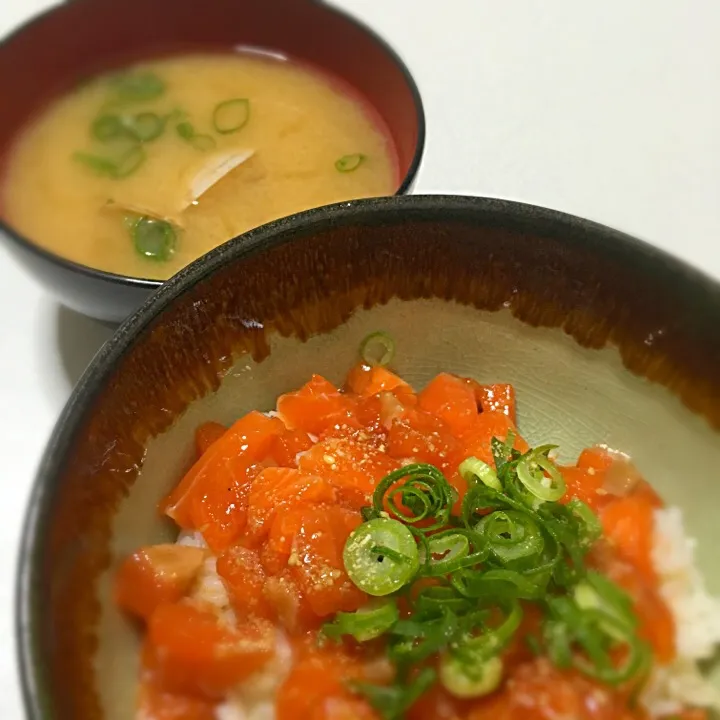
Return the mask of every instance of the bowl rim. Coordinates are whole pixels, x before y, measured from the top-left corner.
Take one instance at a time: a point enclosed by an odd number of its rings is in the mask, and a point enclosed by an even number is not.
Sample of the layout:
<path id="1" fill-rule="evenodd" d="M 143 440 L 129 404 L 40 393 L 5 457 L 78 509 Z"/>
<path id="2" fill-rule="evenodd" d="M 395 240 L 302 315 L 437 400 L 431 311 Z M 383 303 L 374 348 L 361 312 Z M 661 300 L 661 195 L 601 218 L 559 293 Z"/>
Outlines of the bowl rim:
<path id="1" fill-rule="evenodd" d="M 368 25 L 345 10 L 320 2 L 313 2 L 321 7 L 324 12 L 338 16 L 356 27 L 371 39 L 399 70 L 410 92 L 415 112 L 418 134 L 411 162 L 398 188 L 392 196 L 400 196 L 408 193 L 416 179 L 424 153 L 426 141 L 426 116 L 423 102 L 417 82 L 404 61 L 399 54 L 388 41 Z M 43 260 L 85 277 L 127 287 L 153 290 L 167 281 L 162 280 L 125 275 L 99 269 L 70 260 L 37 244 L 14 229 L 10 224 L 0 217 L 0 237 L 4 236 L 17 246 Z M 63 12 L 68 6 L 62 3 L 34 15 L 0 40 L 0 53 L 20 36 L 32 32 L 35 26 L 54 14 Z"/>
<path id="2" fill-rule="evenodd" d="M 99 350 L 75 386 L 52 431 L 32 483 L 21 532 L 15 581 L 14 612 L 16 646 L 24 708 L 30 720 L 46 720 L 53 717 L 49 683 L 44 675 L 43 660 L 36 640 L 35 605 L 38 601 L 37 578 L 42 570 L 42 553 L 54 500 L 65 462 L 87 413 L 139 336 L 179 298 L 200 282 L 229 264 L 285 244 L 302 241 L 297 232 L 352 224 L 361 225 L 387 219 L 408 217 L 421 219 L 447 212 L 448 219 L 463 217 L 497 223 L 510 222 L 530 228 L 536 233 L 564 230 L 577 234 L 563 242 L 603 243 L 599 252 L 621 252 L 638 262 L 669 269 L 681 285 L 695 295 L 698 291 L 708 295 L 720 318 L 720 282 L 682 260 L 648 243 L 604 225 L 556 210 L 510 200 L 462 195 L 412 195 L 356 200 L 312 209 L 263 225 L 216 248 L 184 268 L 149 297 Z"/>

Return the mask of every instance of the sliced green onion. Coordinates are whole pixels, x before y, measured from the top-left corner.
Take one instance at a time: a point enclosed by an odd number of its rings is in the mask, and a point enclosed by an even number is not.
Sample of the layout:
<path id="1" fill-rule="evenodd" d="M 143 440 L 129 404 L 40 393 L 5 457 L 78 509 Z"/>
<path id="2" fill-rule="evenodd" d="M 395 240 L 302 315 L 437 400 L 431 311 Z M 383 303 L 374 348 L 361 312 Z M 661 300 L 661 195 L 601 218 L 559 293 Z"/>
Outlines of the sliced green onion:
<path id="1" fill-rule="evenodd" d="M 324 624 L 322 632 L 326 636 L 332 638 L 339 638 L 344 635 L 349 635 L 359 642 L 365 642 L 379 637 L 388 631 L 399 620 L 399 613 L 396 602 L 391 599 L 374 600 L 355 612 L 338 612 L 332 622 Z"/>
<path id="2" fill-rule="evenodd" d="M 406 711 L 426 692 L 431 688 L 436 679 L 436 672 L 429 667 L 425 667 L 403 682 L 397 682 L 389 686 L 353 681 L 349 685 L 352 690 L 366 698 L 371 705 L 376 709 L 383 720 L 399 720 L 404 717 Z"/>
<path id="3" fill-rule="evenodd" d="M 401 667 L 405 667 L 422 662 L 447 646 L 462 629 L 458 616 L 444 607 L 439 614 L 432 617 L 410 618 L 398 621 L 392 628 L 388 648 L 388 657 Z"/>
<path id="4" fill-rule="evenodd" d="M 424 613 L 437 614 L 443 610 L 447 610 L 456 613 L 468 611 L 474 608 L 474 603 L 467 598 L 463 597 L 452 587 L 433 585 L 422 589 L 417 595 L 413 603 L 413 609 L 420 613 Z"/>
<path id="5" fill-rule="evenodd" d="M 423 571 L 427 576 L 442 576 L 464 567 L 476 565 L 484 560 L 488 554 L 485 543 L 479 534 L 465 529 L 454 528 L 434 534 L 427 539 L 427 551 L 422 550 L 421 555 L 426 555 Z"/>
<path id="6" fill-rule="evenodd" d="M 165 120 L 154 112 L 144 112 L 135 115 L 130 121 L 126 123 L 131 134 L 138 140 L 142 142 L 149 142 L 159 137 L 163 132 L 165 125 Z"/>
<path id="7" fill-rule="evenodd" d="M 452 508 L 456 498 L 456 492 L 441 472 L 435 466 L 419 463 L 405 466 L 390 473 L 376 487 L 373 497 L 373 506 L 378 515 L 384 511 L 386 502 L 390 516 L 404 523 L 415 526 L 422 525 L 419 529 L 424 533 L 444 527 L 448 524 Z"/>
<path id="8" fill-rule="evenodd" d="M 553 597 L 547 603 L 551 618 L 545 634 L 549 655 L 556 664 L 565 667 L 571 664 L 588 676 L 611 685 L 618 685 L 630 680 L 645 667 L 649 650 L 624 620 L 595 607 L 582 608 L 570 597 Z M 610 651 L 618 644 L 627 649 L 622 664 L 618 666 L 616 658 Z M 574 652 L 573 647 L 579 648 L 582 652 Z"/>
<path id="9" fill-rule="evenodd" d="M 366 160 L 366 155 L 358 153 L 356 154 L 346 155 L 338 159 L 335 163 L 336 170 L 342 173 L 347 173 L 352 172 L 359 168 L 362 163 Z"/>
<path id="10" fill-rule="evenodd" d="M 350 578 L 357 587 L 370 595 L 377 596 L 389 595 L 402 587 L 415 576 L 419 568 L 418 549 L 415 539 L 411 531 L 401 523 L 391 519 L 379 518 L 362 524 L 351 533 L 344 548 L 343 558 L 346 570 Z M 377 552 L 377 548 L 385 548 L 391 552 Z"/>
<path id="11" fill-rule="evenodd" d="M 91 132 L 94 137 L 101 142 L 105 143 L 123 136 L 125 133 L 125 128 L 120 116 L 107 114 L 96 117 L 91 126 Z"/>
<path id="12" fill-rule="evenodd" d="M 514 446 L 516 435 L 514 431 L 510 430 L 506 433 L 506 438 L 504 442 L 494 436 L 491 441 L 491 450 L 496 471 L 499 475 L 504 470 L 505 466 L 511 462 L 515 453 Z"/>
<path id="13" fill-rule="evenodd" d="M 118 179 L 127 177 L 136 171 L 146 160 L 146 154 L 142 147 L 138 146 L 134 146 L 118 159 L 113 177 Z"/>
<path id="14" fill-rule="evenodd" d="M 584 580 L 575 588 L 575 601 L 582 608 L 597 609 L 614 618 L 619 623 L 634 631 L 638 625 L 638 621 L 635 615 L 632 599 L 612 581 L 595 571 L 588 571 Z M 582 602 L 578 598 L 579 591 L 582 597 Z M 583 602 L 588 604 L 583 606 Z"/>
<path id="15" fill-rule="evenodd" d="M 145 258 L 157 261 L 167 261 L 174 253 L 176 242 L 176 233 L 172 225 L 168 222 L 147 217 L 140 217 L 132 228 L 132 235 L 136 251 Z"/>
<path id="16" fill-rule="evenodd" d="M 215 148 L 217 144 L 215 140 L 212 136 L 204 134 L 198 134 L 189 139 L 189 144 L 196 149 L 202 151 L 207 151 Z"/>
<path id="17" fill-rule="evenodd" d="M 451 579 L 451 583 L 458 593 L 467 598 L 484 599 L 515 599 L 538 600 L 543 598 L 547 592 L 543 582 L 538 582 L 515 570 L 501 569 L 492 569 L 481 573 L 473 572 L 454 573 Z"/>
<path id="18" fill-rule="evenodd" d="M 143 149 L 139 146 L 133 146 L 118 158 L 114 159 L 83 152 L 76 152 L 73 156 L 76 160 L 84 164 L 98 174 L 105 175 L 114 179 L 121 179 L 127 177 L 138 169 L 146 159 L 146 155 Z"/>
<path id="19" fill-rule="evenodd" d="M 487 631 L 480 635 L 466 638 L 455 650 L 456 654 L 468 662 L 483 662 L 500 653 L 509 643 L 522 622 L 523 614 L 522 607 L 516 598 L 510 599 L 497 599 L 494 604 L 496 608 L 504 612 L 504 617 L 498 626 Z"/>
<path id="20" fill-rule="evenodd" d="M 557 466 L 547 457 L 547 453 L 557 446 L 547 445 L 534 449 L 521 458 L 517 465 L 517 476 L 520 481 L 530 493 L 541 501 L 552 502 L 559 500 L 565 493 L 565 481 Z"/>
<path id="21" fill-rule="evenodd" d="M 583 528 L 583 534 L 581 540 L 585 545 L 590 546 L 602 536 L 603 530 L 601 522 L 588 505 L 575 497 L 567 503 L 567 507 L 580 522 Z"/>
<path id="22" fill-rule="evenodd" d="M 627 636 L 628 625 L 625 617 L 622 616 L 618 617 L 612 607 L 603 602 L 600 596 L 594 588 L 587 582 L 581 582 L 575 587 L 574 594 L 574 601 L 581 610 L 596 610 L 615 618 L 618 622 L 617 624 L 611 621 L 607 622 L 600 619 L 599 625 L 607 635 L 615 640 L 620 641 L 624 640 Z M 634 629 L 632 625 L 629 626 L 630 632 Z"/>
<path id="23" fill-rule="evenodd" d="M 468 699 L 480 697 L 490 694 L 499 686 L 503 675 L 503 662 L 499 657 L 495 656 L 475 666 L 461 661 L 457 656 L 445 652 L 440 658 L 439 669 L 439 677 L 442 684 L 449 693 L 456 697 L 463 699 Z"/>
<path id="24" fill-rule="evenodd" d="M 209 135 L 196 133 L 193 125 L 189 121 L 184 121 L 176 124 L 176 132 L 182 139 L 187 141 L 191 146 L 198 150 L 205 151 L 213 149 L 216 145 L 215 139 Z"/>
<path id="25" fill-rule="evenodd" d="M 121 73 L 110 77 L 110 84 L 117 101 L 124 103 L 141 102 L 157 98 L 165 92 L 166 87 L 164 82 L 154 73 L 147 71 Z"/>
<path id="26" fill-rule="evenodd" d="M 389 334 L 381 331 L 377 331 L 372 333 L 365 337 L 360 346 L 360 355 L 363 361 L 369 365 L 378 366 L 387 366 L 392 362 L 395 352 L 395 342 Z"/>
<path id="27" fill-rule="evenodd" d="M 503 489 L 496 472 L 490 465 L 475 457 L 469 457 L 462 462 L 459 467 L 459 472 L 461 476 L 468 484 L 473 483 L 478 479 L 487 486 L 501 492 Z"/>
<path id="28" fill-rule="evenodd" d="M 535 558 L 543 551 L 545 543 L 542 534 L 538 525 L 529 514 L 514 510 L 496 511 L 482 518 L 476 527 L 477 531 L 487 540 L 491 554 L 502 564 L 506 564 L 529 557 Z"/>
<path id="29" fill-rule="evenodd" d="M 115 162 L 107 158 L 88 153 L 78 151 L 73 154 L 73 158 L 77 161 L 83 164 L 98 174 L 113 177 L 117 167 Z"/>
<path id="30" fill-rule="evenodd" d="M 188 121 L 183 121 L 176 124 L 176 131 L 179 136 L 180 137 L 185 140 L 189 140 L 195 136 L 195 130 L 193 125 Z"/>
<path id="31" fill-rule="evenodd" d="M 224 101 L 218 104 L 213 111 L 213 124 L 216 131 L 221 134 L 228 134 L 236 132 L 241 129 L 247 124 L 250 114 L 250 101 L 246 98 L 236 98 Z"/>
<path id="32" fill-rule="evenodd" d="M 637 682 L 650 663 L 649 647 L 636 636 L 638 622 L 630 599 L 612 581 L 586 568 L 585 555 L 603 529 L 590 508 L 575 497 L 566 505 L 557 502 L 566 489 L 561 473 L 547 455 L 554 446 L 540 446 L 523 455 L 514 448 L 515 435 L 510 431 L 504 443 L 494 437 L 491 443 L 495 468 L 476 458 L 467 458 L 459 469 L 469 485 L 458 514 L 452 514 L 458 495 L 443 473 L 431 464 L 417 463 L 392 471 L 377 484 L 371 506 L 362 510 L 364 522 L 348 539 L 343 560 L 354 583 L 371 595 L 380 596 L 406 590 L 408 615 L 399 620 L 394 613 L 371 626 L 368 637 L 384 637 L 387 656 L 397 669 L 396 686 L 371 690 L 383 717 L 391 717 L 406 700 L 405 685 L 427 661 L 440 652 L 441 681 L 458 697 L 473 697 L 491 691 L 502 675 L 501 663 L 496 677 L 472 670 L 498 666 L 499 656 L 517 634 L 523 614 L 521 602 L 539 603 L 546 613 L 542 636 L 533 643 L 560 667 L 574 667 L 584 674 L 610 684 Z M 329 627 L 329 635 L 364 633 L 364 617 L 359 613 L 342 613 Z M 413 584 L 416 579 L 433 577 L 433 585 Z"/>

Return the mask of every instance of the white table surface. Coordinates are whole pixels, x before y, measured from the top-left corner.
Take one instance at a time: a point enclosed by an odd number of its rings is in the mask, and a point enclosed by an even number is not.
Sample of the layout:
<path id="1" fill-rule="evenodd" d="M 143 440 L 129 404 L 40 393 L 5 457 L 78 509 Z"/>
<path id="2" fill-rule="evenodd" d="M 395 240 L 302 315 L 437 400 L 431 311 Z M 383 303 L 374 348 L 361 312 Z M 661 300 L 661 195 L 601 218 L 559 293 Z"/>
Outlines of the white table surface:
<path id="1" fill-rule="evenodd" d="M 720 4 L 709 0 L 551 0 L 513 0 L 337 0 L 339 4 L 370 24 L 396 47 L 416 77 L 425 102 L 428 130 L 426 152 L 415 192 L 456 192 L 511 198 L 557 208 L 611 225 L 650 241 L 720 278 Z M 13 596 L 16 546 L 32 477 L 53 424 L 79 375 L 111 331 L 99 324 L 60 307 L 29 279 L 0 247 L 0 329 L 5 350 L 0 355 L 0 438 L 3 462 L 0 508 L 0 719 L 22 718 L 15 657 Z M 48 0 L 0 0 L 0 36 L 52 3 Z"/>

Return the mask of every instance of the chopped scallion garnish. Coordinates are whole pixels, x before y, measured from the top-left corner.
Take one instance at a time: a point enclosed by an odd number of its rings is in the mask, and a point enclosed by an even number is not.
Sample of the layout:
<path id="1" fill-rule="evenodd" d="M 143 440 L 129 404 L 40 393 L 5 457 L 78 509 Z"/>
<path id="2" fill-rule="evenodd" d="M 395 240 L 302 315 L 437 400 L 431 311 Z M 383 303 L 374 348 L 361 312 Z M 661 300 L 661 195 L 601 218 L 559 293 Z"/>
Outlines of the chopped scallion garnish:
<path id="1" fill-rule="evenodd" d="M 167 261 L 175 251 L 176 239 L 176 232 L 172 225 L 165 221 L 147 217 L 140 217 L 131 227 L 131 232 L 136 250 L 139 254 L 148 259 L 158 261 Z"/>
<path id="2" fill-rule="evenodd" d="M 417 544 L 411 531 L 400 522 L 384 518 L 376 518 L 359 526 L 349 537 L 346 543 L 343 556 L 345 566 L 350 579 L 362 590 L 372 596 L 383 596 L 391 594 L 405 585 L 416 575 L 419 565 Z"/>
<path id="3" fill-rule="evenodd" d="M 197 134 L 193 125 L 188 121 L 182 121 L 176 125 L 176 131 L 179 136 L 186 141 L 197 150 L 205 151 L 213 149 L 216 145 L 216 141 L 210 136 L 206 134 Z"/>
<path id="4" fill-rule="evenodd" d="M 384 598 L 369 603 L 364 607 L 352 613 L 338 612 L 332 623 L 326 623 L 323 627 L 323 635 L 330 638 L 339 638 L 344 635 L 352 636 L 359 642 L 365 642 L 378 637 L 387 632 L 399 619 L 399 612 L 395 600 Z"/>
<path id="5" fill-rule="evenodd" d="M 484 662 L 476 664 L 464 662 L 454 655 L 446 652 L 441 656 L 439 666 L 439 678 L 446 690 L 456 697 L 463 699 L 475 698 L 490 694 L 498 687 L 502 679 L 503 671 L 503 663 L 499 656 L 494 656 Z"/>
<path id="6" fill-rule="evenodd" d="M 517 476 L 520 481 L 530 493 L 543 502 L 559 500 L 565 494 L 565 482 L 561 474 L 555 465 L 548 457 L 548 452 L 556 446 L 546 445 L 535 449 L 523 457 L 517 464 Z"/>
<path id="7" fill-rule="evenodd" d="M 463 461 L 459 467 L 459 472 L 462 478 L 468 483 L 472 483 L 479 479 L 483 483 L 487 486 L 496 490 L 502 491 L 502 486 L 499 481 L 495 470 L 489 465 L 483 461 L 474 457 L 470 457 Z"/>
<path id="8" fill-rule="evenodd" d="M 212 136 L 205 134 L 197 134 L 188 140 L 189 144 L 193 146 L 196 150 L 205 151 L 211 150 L 216 147 L 216 141 Z"/>
<path id="9" fill-rule="evenodd" d="M 193 125 L 188 121 L 182 121 L 177 124 L 176 127 L 177 134 L 184 140 L 188 140 L 195 136 L 195 130 Z"/>
<path id="10" fill-rule="evenodd" d="M 369 365 L 376 366 L 387 366 L 392 362 L 395 352 L 395 342 L 389 334 L 381 331 L 377 331 L 372 333 L 365 337 L 360 346 L 360 355 L 363 361 Z"/>
<path id="11" fill-rule="evenodd" d="M 94 120 L 91 127 L 91 132 L 94 137 L 101 142 L 108 142 L 123 136 L 125 133 L 125 128 L 120 117 L 116 115 L 101 115 Z"/>
<path id="12" fill-rule="evenodd" d="M 154 112 L 144 112 L 136 115 L 127 122 L 127 126 L 130 133 L 138 140 L 142 142 L 149 142 L 157 138 L 164 132 L 165 120 Z"/>
<path id="13" fill-rule="evenodd" d="M 343 556 L 350 580 L 370 595 L 382 596 L 402 593 L 409 611 L 399 619 L 396 604 L 369 607 L 367 613 L 341 613 L 327 627 L 329 636 L 352 635 L 358 640 L 383 637 L 397 672 L 396 684 L 383 688 L 361 683 L 354 687 L 388 718 L 400 718 L 408 698 L 407 691 L 429 658 L 440 652 L 439 678 L 448 691 L 460 697 L 477 697 L 493 690 L 502 677 L 501 655 L 520 629 L 524 602 L 536 606 L 545 617 L 542 637 L 533 641 L 559 667 L 574 667 L 589 676 L 614 685 L 639 677 L 647 666 L 648 648 L 636 637 L 637 621 L 630 600 L 612 581 L 586 568 L 585 556 L 601 533 L 601 525 L 590 508 L 574 497 L 566 505 L 557 502 L 566 492 L 561 472 L 547 456 L 554 446 L 541 446 L 522 454 L 514 449 L 515 437 L 511 431 L 505 440 L 492 439 L 493 466 L 472 456 L 460 464 L 460 472 L 469 485 L 458 514 L 455 509 L 457 493 L 442 472 L 431 464 L 409 464 L 390 473 L 377 484 L 370 507 L 363 509 L 364 522 L 350 535 Z M 415 582 L 429 577 L 434 584 L 423 586 Z"/>
<path id="14" fill-rule="evenodd" d="M 224 101 L 218 104 L 213 111 L 213 125 L 216 131 L 221 134 L 230 134 L 238 131 L 246 125 L 249 119 L 250 113 L 250 101 L 246 98 L 236 98 Z"/>
<path id="15" fill-rule="evenodd" d="M 132 147 L 118 159 L 113 177 L 119 179 L 127 177 L 136 171 L 146 160 L 146 154 L 142 147 L 138 146 Z"/>
<path id="16" fill-rule="evenodd" d="M 141 146 L 132 146 L 116 158 L 106 157 L 83 152 L 76 152 L 72 157 L 94 171 L 98 174 L 103 175 L 116 179 L 121 179 L 130 175 L 138 169 L 146 159 L 146 155 Z"/>
<path id="17" fill-rule="evenodd" d="M 403 717 L 406 711 L 426 692 L 431 688 L 436 678 L 436 673 L 432 668 L 424 667 L 410 677 L 390 685 L 375 685 L 368 683 L 355 681 L 349 684 L 352 690 L 365 697 L 372 706 L 376 709 L 383 720 L 398 720 Z"/>
<path id="18" fill-rule="evenodd" d="M 366 160 L 366 156 L 364 154 L 356 153 L 357 154 L 346 155 L 338 159 L 335 163 L 336 170 L 342 173 L 347 173 L 352 172 L 358 169 L 362 163 Z"/>
<path id="19" fill-rule="evenodd" d="M 110 85 L 114 95 L 113 100 L 122 103 L 130 103 L 147 101 L 157 98 L 165 92 L 166 86 L 163 80 L 154 73 L 147 71 L 124 72 L 111 76 Z"/>

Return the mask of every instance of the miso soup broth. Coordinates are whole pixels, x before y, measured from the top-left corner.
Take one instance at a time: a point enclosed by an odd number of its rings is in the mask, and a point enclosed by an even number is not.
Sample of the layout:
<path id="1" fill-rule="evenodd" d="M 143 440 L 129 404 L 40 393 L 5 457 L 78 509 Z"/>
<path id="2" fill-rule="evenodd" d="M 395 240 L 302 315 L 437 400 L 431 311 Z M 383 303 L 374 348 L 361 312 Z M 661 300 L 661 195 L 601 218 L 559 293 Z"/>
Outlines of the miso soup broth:
<path id="1" fill-rule="evenodd" d="M 186 55 L 150 62 L 97 78 L 54 102 L 20 134 L 5 167 L 1 201 L 3 218 L 25 237 L 65 258 L 91 267 L 134 277 L 164 279 L 214 247 L 258 225 L 301 210 L 348 199 L 393 194 L 399 185 L 395 153 L 381 120 L 339 84 L 305 66 L 246 53 L 219 55 Z"/>

